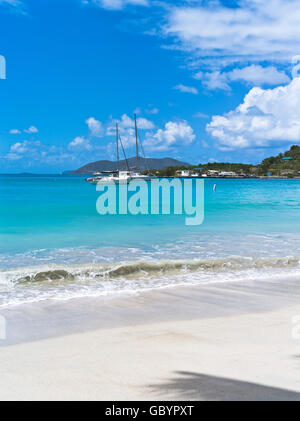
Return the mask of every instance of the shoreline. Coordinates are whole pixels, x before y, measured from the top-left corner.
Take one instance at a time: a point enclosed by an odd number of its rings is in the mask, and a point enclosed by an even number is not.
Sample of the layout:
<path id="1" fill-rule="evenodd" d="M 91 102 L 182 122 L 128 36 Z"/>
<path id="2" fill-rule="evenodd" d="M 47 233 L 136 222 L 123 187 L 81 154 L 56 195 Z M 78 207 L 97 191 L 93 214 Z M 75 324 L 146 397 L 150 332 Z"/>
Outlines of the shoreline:
<path id="1" fill-rule="evenodd" d="M 220 177 L 212 176 L 170 176 L 160 176 L 157 178 L 167 178 L 190 179 L 201 179 L 208 180 L 212 179 L 233 180 L 237 179 L 238 180 L 251 180 L 268 179 L 291 180 L 299 180 L 300 176 L 291 177 L 283 176 L 259 176 L 251 177 L 231 176 L 233 177 L 227 176 Z M 8 177 L 12 176 L 21 177 L 58 177 L 81 178 L 93 176 L 93 173 L 77 173 L 73 174 L 55 173 L 48 174 L 40 173 L 24 173 L 26 174 L 18 173 L 0 173 L 0 176 Z"/>
<path id="2" fill-rule="evenodd" d="M 300 314 L 300 287 L 297 280 L 231 282 L 191 287 L 177 287 L 110 299 L 76 299 L 64 302 L 45 302 L 32 305 L 25 305 L 0 311 L 7 321 L 7 342 L 0 341 L 1 374 L 0 383 L 0 399 L 43 400 L 66 399 L 77 400 L 157 400 L 161 399 L 238 400 L 242 399 L 257 400 L 300 400 L 299 362 L 300 340 L 293 339 L 292 333 L 293 327 L 292 318 Z"/>
<path id="3" fill-rule="evenodd" d="M 0 294 L 0 313 L 6 309 L 22 307 L 29 305 L 47 306 L 49 301 L 66 303 L 70 300 L 89 300 L 105 299 L 110 300 L 117 299 L 123 296 L 131 297 L 137 294 L 150 293 L 179 287 L 190 288 L 202 288 L 224 284 L 247 282 L 273 282 L 282 279 L 292 282 L 300 277 L 299 257 L 295 256 L 275 257 L 250 257 L 234 255 L 226 258 L 160 259 L 145 259 L 121 261 L 67 264 L 63 263 L 52 263 L 13 268 L 0 269 Z M 13 286 L 10 290 L 10 281 Z"/>

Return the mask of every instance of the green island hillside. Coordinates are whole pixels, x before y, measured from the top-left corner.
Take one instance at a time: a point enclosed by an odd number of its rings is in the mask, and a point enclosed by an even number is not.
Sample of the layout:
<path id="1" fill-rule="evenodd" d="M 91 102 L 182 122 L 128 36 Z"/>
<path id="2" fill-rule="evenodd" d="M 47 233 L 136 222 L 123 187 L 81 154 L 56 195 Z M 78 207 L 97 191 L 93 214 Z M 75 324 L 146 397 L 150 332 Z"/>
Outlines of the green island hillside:
<path id="1" fill-rule="evenodd" d="M 292 145 L 289 150 L 276 156 L 269 157 L 263 160 L 260 164 L 256 165 L 237 163 L 222 163 L 218 162 L 210 163 L 199 163 L 198 165 L 184 166 L 177 166 L 167 167 L 157 171 L 154 171 L 157 175 L 165 177 L 174 176 L 178 171 L 186 169 L 201 173 L 214 172 L 212 171 L 223 172 L 233 172 L 238 175 L 251 176 L 261 176 L 284 177 L 294 178 L 295 177 L 300 177 L 300 146 L 296 145 Z"/>
<path id="2" fill-rule="evenodd" d="M 275 157 L 272 156 L 263 160 L 261 164 L 257 167 L 260 175 L 264 175 L 268 174 L 275 176 L 280 176 L 299 177 L 300 175 L 300 146 L 294 144 L 289 150 L 282 154 L 282 153 Z"/>

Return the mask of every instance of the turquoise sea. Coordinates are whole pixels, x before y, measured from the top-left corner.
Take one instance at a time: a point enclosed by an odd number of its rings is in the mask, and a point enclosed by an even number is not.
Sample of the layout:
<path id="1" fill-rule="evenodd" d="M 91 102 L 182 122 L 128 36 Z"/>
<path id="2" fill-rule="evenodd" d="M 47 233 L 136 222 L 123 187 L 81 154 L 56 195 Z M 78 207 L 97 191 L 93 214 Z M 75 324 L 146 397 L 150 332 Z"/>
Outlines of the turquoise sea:
<path id="1" fill-rule="evenodd" d="M 246 279 L 296 277 L 300 277 L 300 180 L 273 180 L 251 179 L 234 180 L 214 179 L 205 180 L 204 224 L 197 226 L 185 226 L 183 215 L 99 215 L 96 210 L 96 203 L 99 193 L 94 186 L 86 182 L 83 176 L 51 175 L 1 175 L 0 183 L 0 306 L 51 299 L 66 299 L 79 297 L 137 293 L 141 290 L 207 282 L 225 282 L 234 280 L 241 282 Z M 216 192 L 212 189 L 216 183 Z"/>

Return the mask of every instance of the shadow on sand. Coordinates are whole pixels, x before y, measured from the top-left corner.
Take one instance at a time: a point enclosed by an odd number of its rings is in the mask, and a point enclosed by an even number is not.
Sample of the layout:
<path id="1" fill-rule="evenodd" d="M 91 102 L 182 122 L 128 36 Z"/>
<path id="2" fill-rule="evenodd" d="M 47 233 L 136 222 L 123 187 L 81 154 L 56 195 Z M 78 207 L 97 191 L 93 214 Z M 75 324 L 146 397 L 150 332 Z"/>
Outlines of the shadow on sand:
<path id="1" fill-rule="evenodd" d="M 264 386 L 259 384 L 212 376 L 190 372 L 184 372 L 180 371 L 176 373 L 178 377 L 160 385 L 150 385 L 151 391 L 160 395 L 165 399 L 172 398 L 186 400 L 198 400 L 209 401 L 213 400 L 230 401 L 300 401 L 300 393 L 283 389 Z"/>

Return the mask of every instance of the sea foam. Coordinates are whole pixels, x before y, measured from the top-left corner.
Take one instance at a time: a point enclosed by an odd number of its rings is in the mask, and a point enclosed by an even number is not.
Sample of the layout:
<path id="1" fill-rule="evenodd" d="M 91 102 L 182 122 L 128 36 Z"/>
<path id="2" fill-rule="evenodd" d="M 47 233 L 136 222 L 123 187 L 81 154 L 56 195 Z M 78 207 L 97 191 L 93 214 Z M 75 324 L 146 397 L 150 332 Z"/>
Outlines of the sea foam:
<path id="1" fill-rule="evenodd" d="M 142 260 L 127 262 L 120 262 L 97 264 L 71 265 L 49 265 L 0 270 L 0 306 L 13 305 L 50 299 L 66 299 L 83 297 L 112 296 L 127 293 L 135 293 L 160 288 L 166 288 L 185 285 L 193 285 L 218 282 L 230 282 L 237 281 L 282 278 L 288 276 L 300 278 L 300 257 L 294 256 L 267 258 L 254 258 L 234 256 L 226 258 L 211 259 L 169 260 L 156 260 L 148 261 Z"/>

